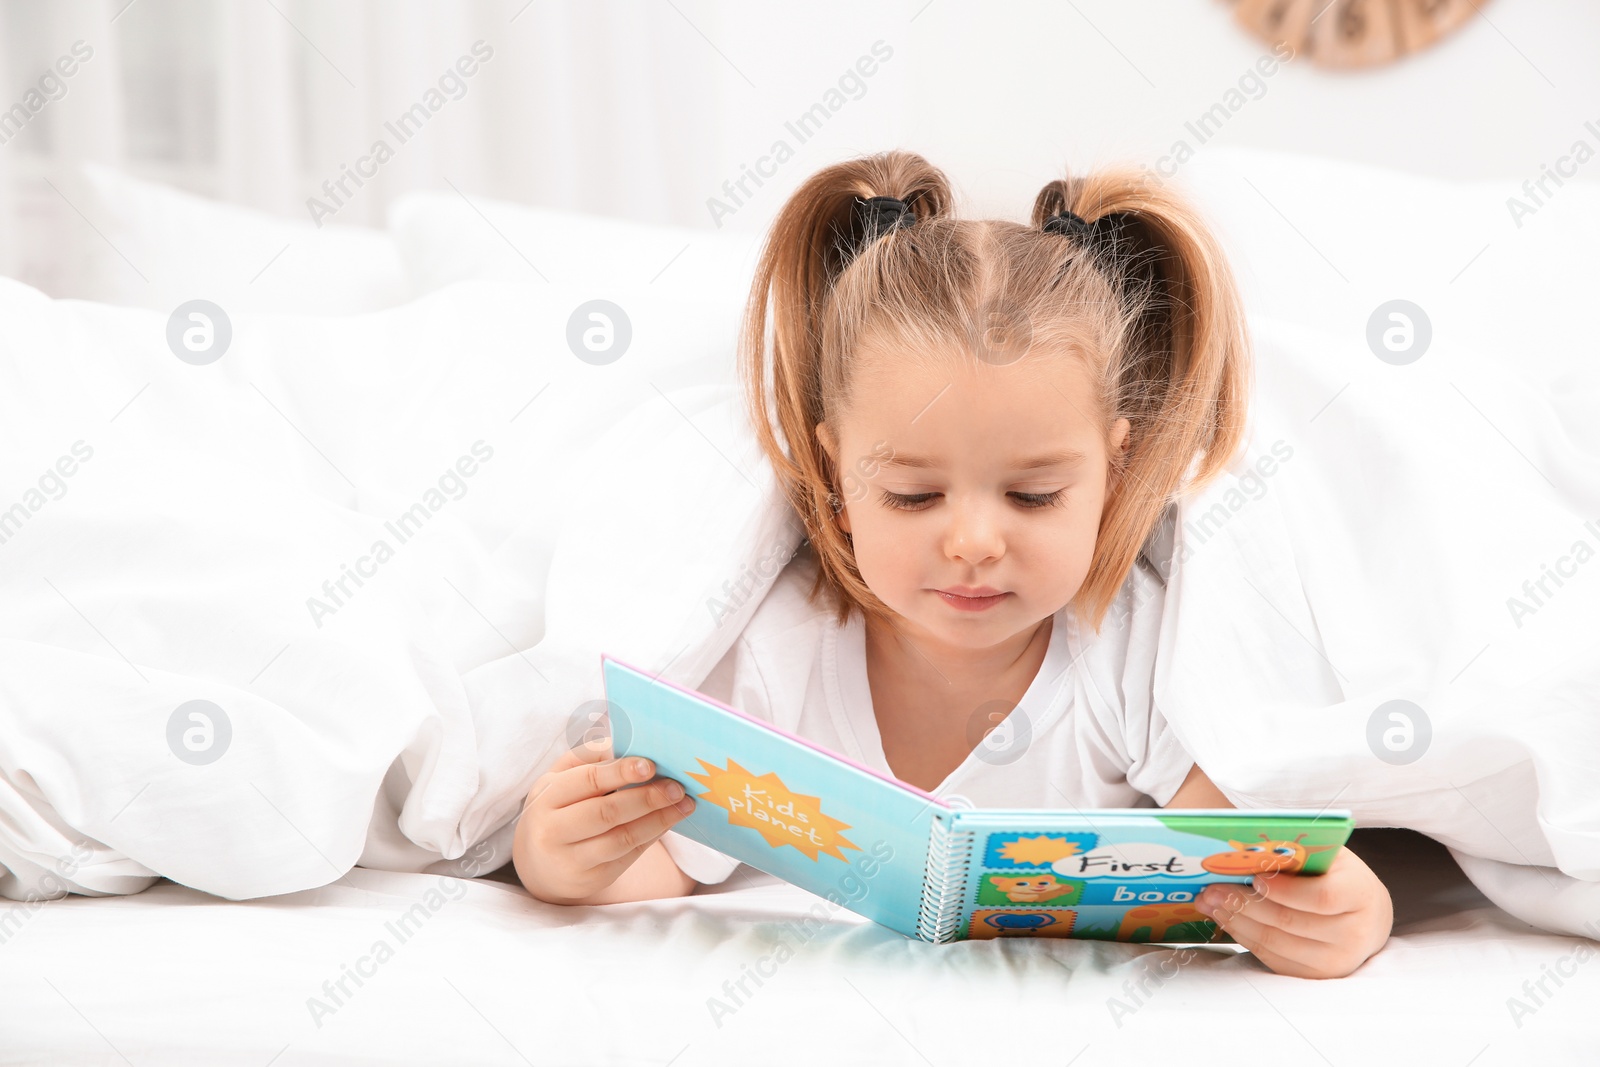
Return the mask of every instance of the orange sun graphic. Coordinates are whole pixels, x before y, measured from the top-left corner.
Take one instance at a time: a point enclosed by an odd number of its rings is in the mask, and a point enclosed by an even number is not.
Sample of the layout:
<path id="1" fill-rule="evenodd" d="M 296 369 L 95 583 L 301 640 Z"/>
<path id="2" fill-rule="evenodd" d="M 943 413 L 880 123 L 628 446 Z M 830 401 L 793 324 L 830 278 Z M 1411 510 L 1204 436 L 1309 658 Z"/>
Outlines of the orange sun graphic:
<path id="1" fill-rule="evenodd" d="M 730 824 L 755 829 L 773 847 L 792 846 L 814 861 L 824 852 L 843 861 L 842 849 L 860 849 L 841 835 L 850 826 L 821 813 L 819 797 L 792 793 L 774 772 L 756 776 L 729 757 L 726 768 L 698 759 L 706 773 L 687 775 L 708 788 L 699 798 L 724 807 L 729 813 Z"/>
<path id="2" fill-rule="evenodd" d="M 1001 852 L 1002 858 L 1015 862 L 1034 864 L 1047 864 L 1080 851 L 1078 844 L 1061 837 L 1041 835 L 1034 837 L 1021 837 L 1002 846 Z"/>

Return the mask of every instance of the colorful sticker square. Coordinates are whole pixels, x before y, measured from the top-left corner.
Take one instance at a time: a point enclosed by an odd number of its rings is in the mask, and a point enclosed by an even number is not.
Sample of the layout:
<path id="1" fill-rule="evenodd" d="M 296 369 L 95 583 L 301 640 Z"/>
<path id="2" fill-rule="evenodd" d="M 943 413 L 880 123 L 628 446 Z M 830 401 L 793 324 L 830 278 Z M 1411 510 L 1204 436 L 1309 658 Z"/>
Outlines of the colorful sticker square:
<path id="1" fill-rule="evenodd" d="M 1004 869 L 1019 868 L 1048 868 L 1059 859 L 1093 850 L 1098 843 L 1099 835 L 1091 833 L 993 833 L 988 836 L 983 865 L 988 868 Z"/>
<path id="2" fill-rule="evenodd" d="M 1068 906 L 1080 903 L 1085 883 L 1062 878 L 1054 873 L 1034 870 L 1015 870 L 1003 872 L 985 872 L 980 878 L 975 904 L 1005 907 L 1014 907 L 1018 905 L 1039 906 Z"/>
<path id="3" fill-rule="evenodd" d="M 1117 939 L 1132 942 L 1206 942 L 1212 940 L 1217 925 L 1189 903 L 1139 905 L 1129 908 L 1123 917 L 1118 932 Z"/>
<path id="4" fill-rule="evenodd" d="M 1072 909 L 1011 909 L 981 909 L 973 912 L 968 926 L 967 939 L 974 940 L 1008 937 L 1071 937 L 1076 914 Z"/>

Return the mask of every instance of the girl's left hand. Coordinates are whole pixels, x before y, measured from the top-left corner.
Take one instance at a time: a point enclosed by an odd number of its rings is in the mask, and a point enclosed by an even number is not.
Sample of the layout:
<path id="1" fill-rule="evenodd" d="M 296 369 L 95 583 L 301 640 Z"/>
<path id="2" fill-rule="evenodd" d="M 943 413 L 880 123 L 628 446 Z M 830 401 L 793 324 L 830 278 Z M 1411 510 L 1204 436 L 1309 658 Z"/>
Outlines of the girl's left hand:
<path id="1" fill-rule="evenodd" d="M 1196 906 L 1276 973 L 1311 978 L 1346 977 L 1386 944 L 1393 924 L 1392 900 L 1384 884 L 1358 856 L 1342 846 L 1322 876 L 1258 874 L 1251 885 L 1215 884 L 1206 888 L 1196 900 Z"/>

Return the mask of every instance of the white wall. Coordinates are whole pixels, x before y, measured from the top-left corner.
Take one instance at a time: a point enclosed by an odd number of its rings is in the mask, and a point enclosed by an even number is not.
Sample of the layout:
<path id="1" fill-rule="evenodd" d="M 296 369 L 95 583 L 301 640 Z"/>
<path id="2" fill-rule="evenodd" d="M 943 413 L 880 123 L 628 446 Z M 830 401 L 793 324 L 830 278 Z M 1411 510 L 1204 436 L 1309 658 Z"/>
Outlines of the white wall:
<path id="1" fill-rule="evenodd" d="M 801 20 L 765 40 L 726 47 L 745 70 L 773 71 L 782 87 L 760 105 L 749 105 L 736 76 L 725 87 L 742 111 L 728 133 L 736 151 L 722 160 L 731 173 L 761 150 L 764 133 L 825 89 L 836 72 L 881 34 L 896 52 L 864 97 L 841 110 L 838 129 L 810 143 L 786 169 L 775 200 L 806 172 L 830 158 L 900 144 L 927 154 L 961 186 L 976 211 L 1021 216 L 1042 183 L 1060 170 L 1126 159 L 1154 166 L 1181 138 L 1201 152 L 1210 143 L 1301 151 L 1452 178 L 1528 178 L 1571 147 L 1589 120 L 1600 126 L 1600 5 L 1577 0 L 1483 0 L 1481 15 L 1425 52 L 1365 71 L 1328 71 L 1302 59 L 1281 65 L 1233 20 L 1231 6 L 1219 0 L 1044 0 L 984 5 L 912 0 L 913 21 L 883 19 L 857 29 L 843 19 L 823 51 L 796 58 L 785 41 L 803 33 Z M 1264 56 L 1275 66 L 1210 141 L 1202 144 L 1185 127 L 1247 78 Z"/>
<path id="2" fill-rule="evenodd" d="M 1183 125 L 1216 103 L 1269 51 L 1233 23 L 1229 5 L 1215 0 L 1082 0 L 1070 6 L 1047 3 L 1008 4 L 1005 22 L 964 17 L 957 6 L 937 0 L 912 24 L 912 52 L 917 64 L 915 143 L 971 184 L 980 200 L 998 206 L 1032 196 L 1039 174 L 1062 164 L 1085 166 L 1123 157 L 1152 163 L 1188 134 Z M 1296 61 L 1279 68 L 1209 142 L 1301 151 L 1452 178 L 1529 177 L 1582 136 L 1584 121 L 1600 122 L 1600 4 L 1579 0 L 1482 0 L 1482 15 L 1423 53 L 1363 72 L 1332 72 Z"/>

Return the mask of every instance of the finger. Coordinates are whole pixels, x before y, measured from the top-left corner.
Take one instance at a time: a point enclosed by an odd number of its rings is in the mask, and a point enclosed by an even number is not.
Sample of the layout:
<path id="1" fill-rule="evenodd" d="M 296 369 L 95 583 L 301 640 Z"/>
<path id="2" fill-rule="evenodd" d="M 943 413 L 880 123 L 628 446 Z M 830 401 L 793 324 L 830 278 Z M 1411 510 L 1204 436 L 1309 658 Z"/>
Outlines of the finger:
<path id="1" fill-rule="evenodd" d="M 1359 896 L 1350 892 L 1349 880 L 1350 868 L 1346 867 L 1338 871 L 1332 869 L 1321 875 L 1278 874 L 1258 876 L 1253 883 L 1257 895 L 1272 900 L 1299 911 L 1329 915 L 1339 915 L 1355 910 L 1360 904 Z"/>
<path id="2" fill-rule="evenodd" d="M 1233 915 L 1242 915 L 1258 923 L 1309 939 L 1331 944 L 1340 942 L 1347 932 L 1347 924 L 1342 917 L 1298 910 L 1284 904 L 1249 893 L 1250 886 L 1240 886 L 1234 891 L 1219 891 L 1215 886 L 1202 893 L 1196 905 L 1215 919 Z"/>
<path id="3" fill-rule="evenodd" d="M 680 803 L 687 803 L 689 810 L 673 805 L 653 811 L 637 819 L 618 825 L 604 833 L 573 845 L 574 859 L 582 867 L 594 867 L 615 860 L 642 846 L 650 845 L 674 825 L 686 817 L 694 807 L 692 798 L 685 797 Z"/>
<path id="4" fill-rule="evenodd" d="M 590 839 L 656 811 L 676 804 L 686 798 L 682 785 L 672 779 L 660 778 L 638 787 L 622 789 L 600 796 L 580 800 L 559 810 L 552 818 L 553 839 L 564 844 Z"/>
<path id="5" fill-rule="evenodd" d="M 559 774 L 574 768 L 610 758 L 611 750 L 611 740 L 608 736 L 580 742 L 561 754 L 553 764 L 532 784 L 523 805 L 523 812 L 547 792 Z"/>
<path id="6" fill-rule="evenodd" d="M 1238 943 L 1253 953 L 1276 972 L 1301 977 L 1321 977 L 1338 970 L 1344 959 L 1344 950 L 1341 946 L 1305 937 L 1264 923 L 1244 913 L 1218 910 L 1213 919 Z"/>
<path id="7" fill-rule="evenodd" d="M 1277 974 L 1291 977 L 1308 978 L 1324 978 L 1329 976 L 1326 972 L 1320 971 L 1299 961 L 1291 959 L 1265 947 L 1257 946 L 1243 946 L 1265 966 Z"/>
<path id="8" fill-rule="evenodd" d="M 551 776 L 551 781 L 545 792 L 545 803 L 553 808 L 561 808 L 579 801 L 609 793 L 626 785 L 647 781 L 655 775 L 655 768 L 653 762 L 639 757 L 632 756 L 601 762 L 586 762 Z"/>

